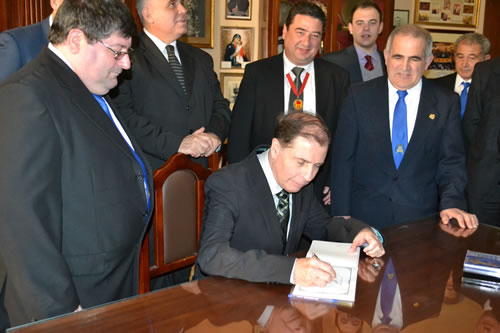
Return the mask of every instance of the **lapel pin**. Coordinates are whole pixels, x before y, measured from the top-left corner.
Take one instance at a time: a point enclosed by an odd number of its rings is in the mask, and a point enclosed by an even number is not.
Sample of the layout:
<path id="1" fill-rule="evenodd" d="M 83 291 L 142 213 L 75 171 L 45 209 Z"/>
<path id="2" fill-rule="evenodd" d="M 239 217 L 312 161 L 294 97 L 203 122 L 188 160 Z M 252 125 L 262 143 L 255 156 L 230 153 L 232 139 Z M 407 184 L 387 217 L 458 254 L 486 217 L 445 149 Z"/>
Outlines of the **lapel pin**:
<path id="1" fill-rule="evenodd" d="M 430 119 L 433 120 L 434 120 L 436 116 L 435 115 L 434 113 L 431 113 L 429 116 Z"/>

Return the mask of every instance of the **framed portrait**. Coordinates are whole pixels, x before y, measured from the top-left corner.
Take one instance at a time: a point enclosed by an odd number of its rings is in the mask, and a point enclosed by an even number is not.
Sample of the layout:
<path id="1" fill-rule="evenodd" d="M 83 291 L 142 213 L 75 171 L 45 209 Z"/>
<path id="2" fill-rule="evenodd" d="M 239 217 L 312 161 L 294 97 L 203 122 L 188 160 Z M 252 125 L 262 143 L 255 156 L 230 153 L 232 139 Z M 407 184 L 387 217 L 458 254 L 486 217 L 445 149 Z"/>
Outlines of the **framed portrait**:
<path id="1" fill-rule="evenodd" d="M 196 47 L 205 48 L 213 48 L 213 37 L 214 15 L 214 0 L 184 0 L 183 4 L 187 12 L 187 22 L 188 20 L 187 34 L 181 37 L 180 40 Z"/>
<path id="2" fill-rule="evenodd" d="M 409 22 L 409 10 L 394 10 L 393 21 L 393 26 L 396 28 L 402 25 L 407 25 Z"/>
<path id="3" fill-rule="evenodd" d="M 221 68 L 225 69 L 244 68 L 246 64 L 252 60 L 253 32 L 253 28 L 229 27 L 221 27 Z"/>
<path id="4" fill-rule="evenodd" d="M 251 14 L 252 0 L 226 0 L 226 19 L 242 19 L 251 20 Z"/>
<path id="5" fill-rule="evenodd" d="M 232 110 L 237 97 L 239 92 L 239 88 L 241 81 L 243 77 L 243 74 L 237 73 L 221 73 L 220 83 L 221 85 L 221 89 L 225 98 L 229 100 L 230 104 L 230 109 Z"/>
<path id="6" fill-rule="evenodd" d="M 478 19 L 480 4 L 480 0 L 462 0 L 458 1 L 454 0 L 415 0 L 415 23 L 420 24 L 438 25 L 447 26 L 463 27 L 476 28 L 478 24 Z"/>
<path id="7" fill-rule="evenodd" d="M 434 58 L 428 69 L 423 75 L 427 78 L 436 78 L 450 74 L 455 72 L 455 68 L 453 56 L 454 52 L 454 44 L 457 38 L 466 32 L 431 31 L 431 34 L 433 41 L 432 53 Z"/>

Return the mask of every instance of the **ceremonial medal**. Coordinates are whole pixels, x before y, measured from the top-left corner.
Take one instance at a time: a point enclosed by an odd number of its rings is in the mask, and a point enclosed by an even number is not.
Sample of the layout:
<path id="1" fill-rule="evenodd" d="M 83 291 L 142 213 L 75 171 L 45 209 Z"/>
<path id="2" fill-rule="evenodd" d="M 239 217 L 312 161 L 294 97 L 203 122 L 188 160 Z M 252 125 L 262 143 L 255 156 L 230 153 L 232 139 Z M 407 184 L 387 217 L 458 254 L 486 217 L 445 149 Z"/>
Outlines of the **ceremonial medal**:
<path id="1" fill-rule="evenodd" d="M 296 110 L 302 110 L 303 106 L 303 101 L 300 99 L 298 98 L 294 100 L 293 105 Z"/>
<path id="2" fill-rule="evenodd" d="M 297 97 L 293 102 L 293 106 L 295 110 L 300 111 L 303 109 L 303 101 L 300 97 L 302 94 L 307 83 L 310 74 L 306 73 L 304 80 L 301 87 L 300 86 L 300 91 L 297 91 L 297 88 L 291 78 L 290 74 L 287 74 L 286 76 L 291 87 L 291 89 L 296 96 Z"/>

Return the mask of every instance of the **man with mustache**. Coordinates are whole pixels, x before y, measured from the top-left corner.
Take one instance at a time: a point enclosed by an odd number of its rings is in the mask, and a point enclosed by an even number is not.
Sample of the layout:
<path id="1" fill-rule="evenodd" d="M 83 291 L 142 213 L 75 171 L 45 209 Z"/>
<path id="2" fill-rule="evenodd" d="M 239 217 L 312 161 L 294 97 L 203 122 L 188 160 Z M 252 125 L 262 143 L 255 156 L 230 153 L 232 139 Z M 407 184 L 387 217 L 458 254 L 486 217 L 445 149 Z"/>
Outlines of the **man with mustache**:
<path id="1" fill-rule="evenodd" d="M 355 83 L 367 81 L 386 74 L 386 68 L 383 53 L 377 49 L 376 41 L 383 29 L 382 12 L 376 3 L 370 0 L 366 0 L 357 3 L 352 10 L 351 20 L 347 26 L 353 38 L 353 45 L 342 50 L 325 55 L 323 59 L 334 63 L 340 66 L 349 72 L 351 83 Z"/>
<path id="2" fill-rule="evenodd" d="M 153 169 L 158 169 L 174 154 L 178 152 L 190 155 L 206 167 L 206 156 L 211 155 L 224 142 L 229 130 L 230 116 L 229 103 L 222 95 L 217 77 L 213 70 L 213 60 L 206 52 L 176 40 L 187 32 L 187 12 L 180 0 L 136 0 L 137 10 L 144 28 L 134 46 L 134 62 L 130 70 L 123 74 L 119 86 L 109 94 L 119 106 L 122 114 L 126 119 L 128 125 L 146 153 Z"/>
<path id="3" fill-rule="evenodd" d="M 130 67 L 129 52 L 136 26 L 129 10 L 120 0 L 65 0 L 59 9 L 49 34 L 50 44 L 42 50 L 38 57 L 6 80 L 0 87 L 0 152 L 3 158 L 0 168 L 0 313 L 7 313 L 7 318 L 0 316 L 0 328 L 18 325 L 114 301 L 137 294 L 139 250 L 152 210 L 152 179 L 151 170 L 138 144 L 128 132 L 114 105 L 102 97 L 117 84 L 117 78 L 121 71 Z"/>
<path id="4" fill-rule="evenodd" d="M 461 227 L 474 228 L 478 225 L 477 217 L 466 212 L 467 206 L 464 190 L 467 180 L 465 165 L 465 156 L 458 95 L 422 77 L 425 70 L 432 61 L 432 38 L 426 30 L 416 25 L 404 25 L 392 31 L 384 51 L 386 61 L 388 77 L 382 77 L 351 87 L 343 106 L 332 154 L 332 215 L 359 218 L 376 228 L 383 228 L 439 213 L 443 223 L 448 223 L 452 218 L 456 219 Z"/>

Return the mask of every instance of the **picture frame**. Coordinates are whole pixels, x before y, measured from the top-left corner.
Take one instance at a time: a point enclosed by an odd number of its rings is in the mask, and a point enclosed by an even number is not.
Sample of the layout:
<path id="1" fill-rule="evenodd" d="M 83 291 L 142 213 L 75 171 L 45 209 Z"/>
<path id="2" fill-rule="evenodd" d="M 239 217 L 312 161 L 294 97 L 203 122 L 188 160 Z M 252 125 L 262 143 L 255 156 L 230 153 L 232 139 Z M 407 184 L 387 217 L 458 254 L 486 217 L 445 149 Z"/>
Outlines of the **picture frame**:
<path id="1" fill-rule="evenodd" d="M 226 19 L 238 19 L 251 20 L 251 14 L 252 0 L 225 0 L 226 4 L 225 8 L 226 16 L 225 14 Z"/>
<path id="2" fill-rule="evenodd" d="M 409 10 L 394 10 L 393 15 L 393 27 L 396 28 L 402 25 L 406 25 L 409 24 Z"/>
<path id="3" fill-rule="evenodd" d="M 480 4 L 480 0 L 462 0 L 458 1 L 452 0 L 415 0 L 415 15 L 414 22 L 417 24 L 436 25 L 472 28 L 477 28 Z"/>
<path id="4" fill-rule="evenodd" d="M 187 12 L 188 30 L 186 34 L 180 38 L 180 40 L 196 47 L 203 48 L 213 48 L 213 38 L 214 16 L 214 0 L 184 0 L 184 6 Z"/>
<path id="5" fill-rule="evenodd" d="M 221 73 L 220 81 L 221 89 L 225 98 L 229 100 L 230 104 L 230 109 L 232 110 L 237 97 L 239 92 L 239 87 L 244 74 L 241 73 Z"/>
<path id="6" fill-rule="evenodd" d="M 463 32 L 443 30 L 436 30 L 434 31 L 430 31 L 432 37 L 433 43 L 432 53 L 434 57 L 433 61 L 427 70 L 425 71 L 424 76 L 431 79 L 447 75 L 455 72 L 455 69 L 453 56 L 454 44 L 457 38 L 468 31 Z"/>
<path id="7" fill-rule="evenodd" d="M 221 69 L 233 69 L 244 68 L 246 64 L 253 60 L 253 28 L 249 27 L 221 27 Z"/>

